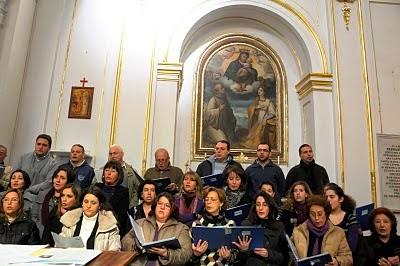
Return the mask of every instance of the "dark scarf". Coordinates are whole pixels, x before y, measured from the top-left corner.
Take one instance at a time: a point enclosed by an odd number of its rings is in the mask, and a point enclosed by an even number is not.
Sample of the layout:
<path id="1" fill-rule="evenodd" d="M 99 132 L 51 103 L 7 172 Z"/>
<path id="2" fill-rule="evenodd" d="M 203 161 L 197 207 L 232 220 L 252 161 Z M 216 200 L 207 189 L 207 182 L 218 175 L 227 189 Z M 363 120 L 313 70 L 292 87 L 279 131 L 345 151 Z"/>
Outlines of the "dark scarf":
<path id="1" fill-rule="evenodd" d="M 240 189 L 239 189 L 235 191 L 231 190 L 227 185 L 225 189 L 225 192 L 227 200 L 227 204 L 228 208 L 231 208 L 237 206 L 240 201 L 245 193 L 246 192 Z"/>
<path id="2" fill-rule="evenodd" d="M 55 191 L 54 186 L 46 195 L 43 202 L 41 210 L 41 214 L 42 224 L 45 225 L 46 225 L 50 217 L 49 204 L 50 200 L 52 199 L 55 193 Z M 57 206 L 54 206 L 54 208 L 57 208 Z"/>
<path id="3" fill-rule="evenodd" d="M 306 202 L 302 203 L 298 203 L 294 202 L 293 206 L 295 211 L 297 215 L 297 225 L 301 224 L 306 221 L 308 217 L 307 216 L 307 209 Z"/>
<path id="4" fill-rule="evenodd" d="M 326 223 L 320 228 L 317 227 L 309 220 L 306 221 L 309 231 L 311 232 L 316 236 L 314 244 L 312 250 L 312 254 L 310 255 L 317 255 L 321 253 L 321 248 L 320 248 L 322 241 L 323 237 L 327 231 L 328 231 L 329 227 L 328 223 Z"/>
<path id="5" fill-rule="evenodd" d="M 205 226 L 214 225 L 222 226 L 227 224 L 227 220 L 223 212 L 221 212 L 216 216 L 214 216 L 210 214 L 205 211 L 202 218 L 201 219 L 201 224 Z"/>

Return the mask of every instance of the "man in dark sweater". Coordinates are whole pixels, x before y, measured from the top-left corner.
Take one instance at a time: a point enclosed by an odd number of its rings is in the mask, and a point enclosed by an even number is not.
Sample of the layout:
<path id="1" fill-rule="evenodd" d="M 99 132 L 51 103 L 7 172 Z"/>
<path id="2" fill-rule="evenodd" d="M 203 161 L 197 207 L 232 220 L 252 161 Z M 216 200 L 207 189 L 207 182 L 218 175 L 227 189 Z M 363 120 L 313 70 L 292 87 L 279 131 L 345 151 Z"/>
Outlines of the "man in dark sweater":
<path id="1" fill-rule="evenodd" d="M 311 189 L 313 194 L 323 194 L 323 190 L 324 186 L 330 182 L 328 175 L 325 168 L 315 163 L 313 152 L 311 145 L 307 144 L 302 144 L 299 149 L 299 155 L 301 159 L 299 164 L 290 169 L 287 175 L 286 180 L 286 191 L 287 193 L 294 182 L 301 181 L 305 181 L 309 185 Z"/>
<path id="2" fill-rule="evenodd" d="M 248 190 L 250 198 L 253 198 L 259 191 L 260 185 L 264 182 L 269 181 L 273 183 L 279 195 L 275 195 L 279 198 L 284 197 L 285 187 L 285 180 L 284 175 L 280 167 L 274 164 L 270 159 L 270 148 L 268 144 L 264 143 L 260 143 L 257 147 L 257 158 L 245 171 L 248 177 Z"/>

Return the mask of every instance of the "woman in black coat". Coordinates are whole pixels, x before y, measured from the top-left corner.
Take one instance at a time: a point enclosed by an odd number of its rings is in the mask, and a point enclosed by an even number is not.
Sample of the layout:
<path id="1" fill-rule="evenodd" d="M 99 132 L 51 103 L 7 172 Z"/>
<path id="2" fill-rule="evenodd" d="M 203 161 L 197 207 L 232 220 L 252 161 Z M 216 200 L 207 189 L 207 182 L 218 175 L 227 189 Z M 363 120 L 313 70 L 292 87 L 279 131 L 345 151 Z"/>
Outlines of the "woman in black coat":
<path id="1" fill-rule="evenodd" d="M 108 161 L 103 168 L 103 172 L 102 179 L 103 183 L 97 183 L 95 186 L 99 187 L 106 196 L 112 208 L 114 214 L 118 222 L 119 231 L 122 238 L 131 228 L 128 218 L 127 212 L 129 208 L 129 190 L 121 185 L 124 177 L 123 169 L 120 163 L 116 161 Z"/>
<path id="2" fill-rule="evenodd" d="M 21 193 L 18 189 L 10 189 L 6 191 L 1 199 L 0 212 L 0 244 L 15 244 L 32 245 L 39 244 L 40 239 L 39 235 L 39 231 L 34 222 L 28 218 L 23 209 L 24 202 L 23 197 Z"/>
<path id="3" fill-rule="evenodd" d="M 287 243 L 285 237 L 285 230 L 283 224 L 275 219 L 275 215 L 277 212 L 277 207 L 273 198 L 265 192 L 261 191 L 256 196 L 254 200 L 247 219 L 241 225 L 248 226 L 262 226 L 264 229 L 265 247 L 261 248 L 256 248 L 252 251 L 248 250 L 251 239 L 242 239 L 234 243 L 239 249 L 240 265 L 263 266 L 283 265 L 287 265 L 289 256 Z"/>
<path id="4" fill-rule="evenodd" d="M 389 209 L 382 207 L 376 209 L 370 214 L 369 223 L 369 227 L 371 232 L 371 236 L 364 236 L 359 242 L 357 249 L 355 261 L 354 265 L 361 266 L 365 265 L 372 266 L 385 266 L 400 265 L 400 236 L 397 235 L 397 220 L 394 214 Z"/>

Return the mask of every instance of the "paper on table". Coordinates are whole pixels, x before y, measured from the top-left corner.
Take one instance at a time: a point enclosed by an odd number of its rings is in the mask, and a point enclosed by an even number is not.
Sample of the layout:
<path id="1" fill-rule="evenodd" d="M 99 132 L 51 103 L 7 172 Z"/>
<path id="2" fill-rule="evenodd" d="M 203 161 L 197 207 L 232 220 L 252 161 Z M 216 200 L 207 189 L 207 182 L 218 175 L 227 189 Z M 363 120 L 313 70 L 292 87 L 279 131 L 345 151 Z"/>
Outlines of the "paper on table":
<path id="1" fill-rule="evenodd" d="M 57 234 L 53 232 L 51 232 L 53 238 L 55 243 L 55 247 L 60 248 L 83 248 L 85 247 L 81 237 L 80 236 L 70 237 L 64 237 Z"/>

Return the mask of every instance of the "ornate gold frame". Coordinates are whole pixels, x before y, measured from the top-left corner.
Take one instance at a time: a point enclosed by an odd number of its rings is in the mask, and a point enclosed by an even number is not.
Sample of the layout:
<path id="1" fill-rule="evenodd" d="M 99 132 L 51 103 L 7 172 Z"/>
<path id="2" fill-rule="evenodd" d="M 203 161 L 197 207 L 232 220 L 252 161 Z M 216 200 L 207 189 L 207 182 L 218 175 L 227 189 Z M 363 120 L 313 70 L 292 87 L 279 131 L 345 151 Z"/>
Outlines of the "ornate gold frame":
<path id="1" fill-rule="evenodd" d="M 288 129 L 287 108 L 287 83 L 286 74 L 281 60 L 275 50 L 264 41 L 251 35 L 241 34 L 226 34 L 214 40 L 210 44 L 201 55 L 196 73 L 196 88 L 194 91 L 194 100 L 193 117 L 194 115 L 193 131 L 192 160 L 202 160 L 207 156 L 214 154 L 214 147 L 206 147 L 202 140 L 203 125 L 204 93 L 204 77 L 206 68 L 212 56 L 227 46 L 236 45 L 245 45 L 260 51 L 270 60 L 271 60 L 276 80 L 277 93 L 276 98 L 276 111 L 279 116 L 279 125 L 277 128 L 277 148 L 272 150 L 271 158 L 275 161 L 281 164 L 287 163 L 288 145 L 288 137 L 287 133 Z M 232 145 L 231 152 L 234 156 L 248 157 L 242 162 L 252 162 L 256 157 L 256 150 L 252 149 L 236 148 Z"/>

